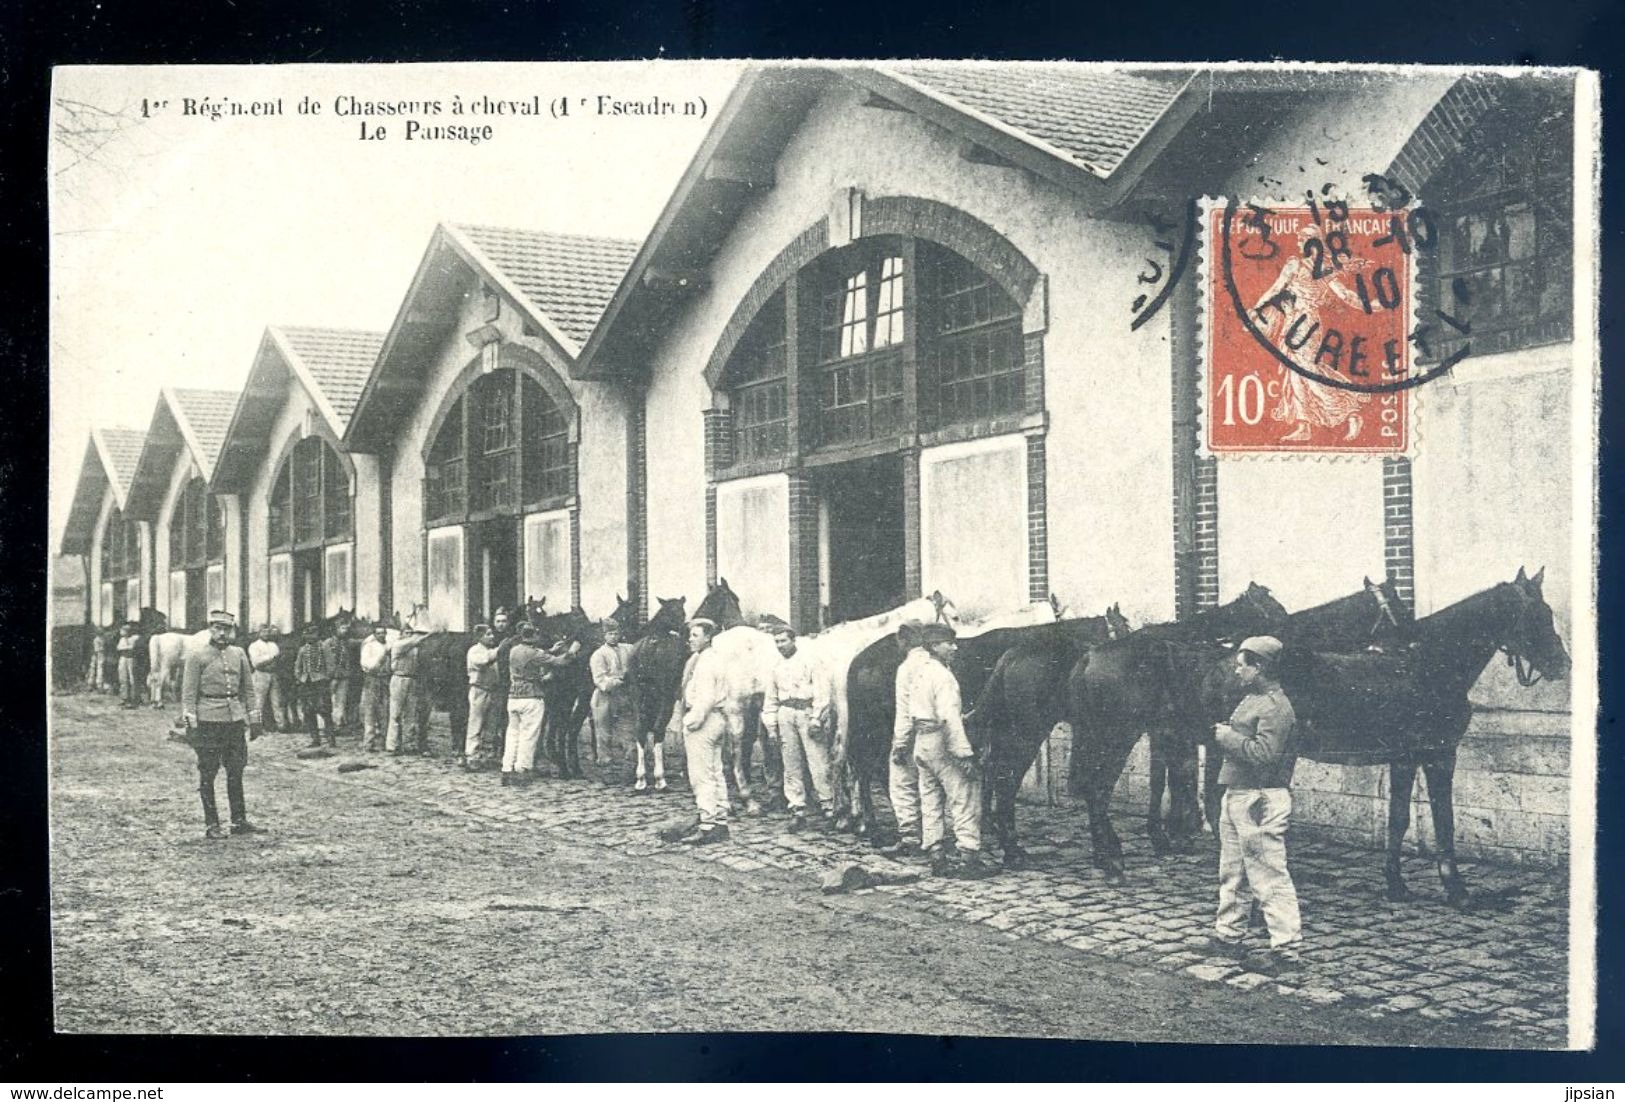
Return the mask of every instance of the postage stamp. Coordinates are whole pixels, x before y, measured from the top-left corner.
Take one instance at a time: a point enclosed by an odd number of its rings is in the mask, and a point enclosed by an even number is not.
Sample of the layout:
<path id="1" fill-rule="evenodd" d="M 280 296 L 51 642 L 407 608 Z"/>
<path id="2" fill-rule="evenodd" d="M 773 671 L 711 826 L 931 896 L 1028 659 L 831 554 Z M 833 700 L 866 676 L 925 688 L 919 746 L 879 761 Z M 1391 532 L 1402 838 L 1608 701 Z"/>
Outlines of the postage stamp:
<path id="1" fill-rule="evenodd" d="M 1411 416 L 1416 383 L 1412 293 L 1418 240 L 1431 245 L 1435 232 L 1421 208 L 1389 210 L 1309 193 L 1298 203 L 1210 201 L 1203 211 L 1209 258 L 1202 292 L 1206 313 L 1203 384 L 1205 446 L 1211 454 L 1404 455 L 1413 446 Z"/>

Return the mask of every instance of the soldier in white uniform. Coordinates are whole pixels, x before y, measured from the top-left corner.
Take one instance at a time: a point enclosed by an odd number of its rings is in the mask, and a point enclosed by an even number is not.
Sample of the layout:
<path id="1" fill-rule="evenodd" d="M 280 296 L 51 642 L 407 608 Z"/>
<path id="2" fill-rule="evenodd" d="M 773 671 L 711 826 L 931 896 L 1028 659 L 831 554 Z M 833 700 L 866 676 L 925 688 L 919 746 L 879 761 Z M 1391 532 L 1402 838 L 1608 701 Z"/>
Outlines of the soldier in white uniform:
<path id="1" fill-rule="evenodd" d="M 782 620 L 764 620 L 762 628 L 772 633 L 781 659 L 772 670 L 765 688 L 761 721 L 777 733 L 784 758 L 783 792 L 792 818 L 790 830 L 797 833 L 808 826 L 806 776 L 810 775 L 812 787 L 819 804 L 822 824 L 826 830 L 835 818 L 834 793 L 830 764 L 833 723 L 833 685 L 827 670 L 808 651 L 798 648 L 795 630 Z"/>
<path id="2" fill-rule="evenodd" d="M 930 660 L 920 640 L 921 624 L 910 620 L 898 628 L 898 644 L 907 653 L 895 677 L 894 733 L 888 779 L 888 795 L 897 823 L 899 836 L 896 843 L 881 850 L 887 855 L 902 857 L 916 855 L 920 849 L 920 793 L 918 772 L 914 764 L 913 733 L 908 714 L 907 696 L 914 672 L 919 665 Z"/>
<path id="3" fill-rule="evenodd" d="M 930 658 L 911 667 L 906 693 L 899 693 L 899 723 L 906 716 L 913 739 L 913 755 L 919 778 L 923 849 L 930 857 L 933 874 L 944 875 L 950 870 L 949 849 L 946 839 L 947 819 L 951 818 L 953 834 L 963 861 L 960 875 L 979 878 L 989 871 L 981 856 L 981 782 L 975 751 L 964 728 L 960 687 L 950 665 L 957 650 L 953 629 L 945 624 L 929 624 L 921 630 L 920 637 Z"/>
<path id="4" fill-rule="evenodd" d="M 729 800 L 722 752 L 727 726 L 722 709 L 726 688 L 719 660 L 711 645 L 717 630 L 715 623 L 705 618 L 697 618 L 689 623 L 689 646 L 694 653 L 686 672 L 682 698 L 685 747 L 689 782 L 695 797 L 699 818 L 697 831 L 682 838 L 684 842 L 697 845 L 724 841 L 729 838 Z"/>

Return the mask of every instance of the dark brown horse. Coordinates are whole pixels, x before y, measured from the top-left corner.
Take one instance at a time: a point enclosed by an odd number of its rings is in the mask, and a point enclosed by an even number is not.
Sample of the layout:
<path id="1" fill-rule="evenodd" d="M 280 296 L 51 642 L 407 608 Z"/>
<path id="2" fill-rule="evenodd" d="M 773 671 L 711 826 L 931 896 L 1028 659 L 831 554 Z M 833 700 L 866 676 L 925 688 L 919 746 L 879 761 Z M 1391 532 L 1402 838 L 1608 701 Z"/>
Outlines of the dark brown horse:
<path id="1" fill-rule="evenodd" d="M 1066 676 L 1088 648 L 1129 634 L 1129 625 L 1115 604 L 1101 617 L 1081 618 L 988 633 L 1000 637 L 991 644 L 1008 643 L 982 687 L 972 695 L 975 709 L 967 718 L 968 735 L 984 753 L 984 818 L 996 831 L 1006 867 L 1016 868 L 1026 864 L 1026 854 L 1016 841 L 1015 816 L 1017 793 L 1041 746 L 1055 726 L 1066 718 Z M 975 677 L 974 664 L 956 660 L 956 673 L 966 682 Z"/>
<path id="2" fill-rule="evenodd" d="M 553 669 L 543 682 L 544 720 L 542 751 L 553 763 L 561 778 L 579 778 L 584 776 L 579 759 L 580 732 L 590 716 L 593 687 L 589 665 L 590 656 L 603 642 L 602 633 L 596 623 L 578 606 L 565 613 L 547 614 L 544 599 L 528 598 L 523 606 L 527 621 L 538 629 L 541 645 L 557 655 L 567 654 L 570 644 L 579 644 L 579 649 L 564 667 Z"/>
<path id="3" fill-rule="evenodd" d="M 1473 717 L 1468 694 L 1496 653 L 1503 653 L 1524 686 L 1568 674 L 1570 660 L 1542 593 L 1543 569 L 1530 578 L 1521 567 L 1514 579 L 1476 594 L 1414 622 L 1414 642 L 1400 653 L 1327 654 L 1311 650 L 1283 651 L 1282 685 L 1298 716 L 1297 755 L 1319 761 L 1354 765 L 1387 764 L 1391 773 L 1385 873 L 1389 899 L 1409 897 L 1400 869 L 1401 842 L 1409 827 L 1411 796 L 1418 768 L 1426 774 L 1439 874 L 1450 904 L 1463 906 L 1469 897 L 1454 857 L 1453 778 L 1457 748 Z"/>
<path id="4" fill-rule="evenodd" d="M 1205 716 L 1209 649 L 1196 645 L 1275 631 L 1287 620 L 1287 613 L 1266 587 L 1251 582 L 1242 595 L 1229 603 L 1175 623 L 1148 627 L 1085 651 L 1067 675 L 1067 711 L 1074 733 L 1068 788 L 1082 797 L 1088 810 L 1094 863 L 1105 871 L 1109 881 L 1122 879 L 1122 847 L 1109 818 L 1108 801 L 1129 755 L 1143 733 L 1154 731 L 1195 739 L 1191 717 Z"/>
<path id="5" fill-rule="evenodd" d="M 687 656 L 687 647 L 682 635 L 686 621 L 686 598 L 656 598 L 660 609 L 644 624 L 634 623 L 635 613 L 626 603 L 617 609 L 616 618 L 625 628 L 627 641 L 634 643 L 628 662 L 628 682 L 632 690 L 638 718 L 637 734 L 639 756 L 646 761 L 654 746 L 663 747 L 667 729 L 681 689 L 681 679 Z M 653 789 L 662 793 L 667 787 L 662 758 L 657 758 L 653 767 Z M 644 770 L 638 771 L 641 785 Z"/>

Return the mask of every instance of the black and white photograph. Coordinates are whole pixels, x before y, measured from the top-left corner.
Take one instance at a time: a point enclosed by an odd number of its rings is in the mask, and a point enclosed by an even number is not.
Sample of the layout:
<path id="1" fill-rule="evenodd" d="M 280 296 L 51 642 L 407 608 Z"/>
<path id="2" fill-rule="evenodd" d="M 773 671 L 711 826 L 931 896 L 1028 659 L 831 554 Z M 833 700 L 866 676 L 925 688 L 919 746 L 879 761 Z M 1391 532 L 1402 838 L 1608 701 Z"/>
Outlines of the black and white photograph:
<path id="1" fill-rule="evenodd" d="M 1590 1049 L 1596 1038 L 1598 76 L 1582 68 L 930 61 L 926 60 L 58 67 L 51 80 L 48 781 L 54 1030 L 68 1034 L 456 1037 L 792 1032 L 1514 1050 Z"/>

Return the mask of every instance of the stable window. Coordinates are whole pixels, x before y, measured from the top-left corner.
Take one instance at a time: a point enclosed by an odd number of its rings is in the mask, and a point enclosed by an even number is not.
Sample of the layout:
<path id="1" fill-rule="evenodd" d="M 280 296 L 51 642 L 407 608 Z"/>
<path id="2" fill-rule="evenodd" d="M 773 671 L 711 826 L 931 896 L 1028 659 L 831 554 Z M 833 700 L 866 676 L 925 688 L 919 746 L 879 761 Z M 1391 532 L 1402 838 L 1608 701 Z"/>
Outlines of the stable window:
<path id="1" fill-rule="evenodd" d="M 996 282 L 965 259 L 946 249 L 922 246 L 920 250 L 922 270 L 922 311 L 926 322 L 920 364 L 920 401 L 923 426 L 929 428 L 1021 412 L 1025 400 L 1023 348 L 1020 307 Z"/>
<path id="2" fill-rule="evenodd" d="M 138 574 L 140 569 L 139 525 L 125 517 L 121 510 L 114 508 L 110 513 L 104 530 L 101 552 L 103 580 L 117 580 L 130 578 Z"/>
<path id="3" fill-rule="evenodd" d="M 782 456 L 788 451 L 788 384 L 785 297 L 782 290 L 766 303 L 752 322 L 729 361 L 727 375 L 733 415 L 733 457 L 736 462 L 750 462 Z"/>
<path id="4" fill-rule="evenodd" d="M 424 491 L 424 519 L 427 526 L 463 521 L 471 514 L 491 515 L 561 504 L 573 491 L 573 463 L 567 414 L 533 378 L 511 369 L 499 369 L 476 379 L 454 403 L 443 420 L 426 456 Z"/>
<path id="5" fill-rule="evenodd" d="M 350 539 L 353 530 L 350 480 L 339 454 L 321 437 L 310 436 L 295 444 L 273 484 L 269 505 L 268 542 L 273 549 L 291 546 L 314 546 Z"/>
<path id="6" fill-rule="evenodd" d="M 1570 339 L 1572 328 L 1572 117 L 1566 102 L 1548 90 L 1510 93 L 1505 111 L 1483 126 L 1458 159 L 1428 186 L 1424 199 L 1433 212 L 1438 243 L 1436 276 L 1430 289 L 1436 307 L 1457 325 L 1430 310 L 1432 340 L 1422 337 L 1423 352 L 1442 357 L 1469 343 L 1475 355 L 1514 350 Z M 1512 125 L 1512 118 L 1523 119 L 1531 125 Z"/>
<path id="7" fill-rule="evenodd" d="M 857 250 L 828 264 L 819 303 L 816 356 L 817 446 L 833 446 L 855 444 L 904 432 L 905 261 L 895 244 Z"/>

